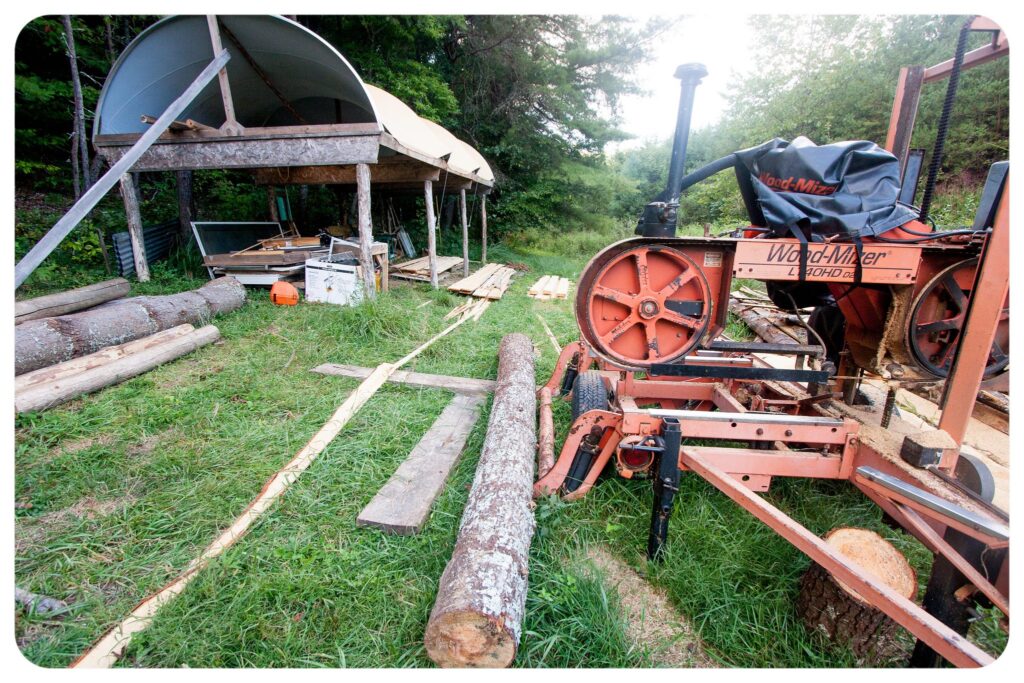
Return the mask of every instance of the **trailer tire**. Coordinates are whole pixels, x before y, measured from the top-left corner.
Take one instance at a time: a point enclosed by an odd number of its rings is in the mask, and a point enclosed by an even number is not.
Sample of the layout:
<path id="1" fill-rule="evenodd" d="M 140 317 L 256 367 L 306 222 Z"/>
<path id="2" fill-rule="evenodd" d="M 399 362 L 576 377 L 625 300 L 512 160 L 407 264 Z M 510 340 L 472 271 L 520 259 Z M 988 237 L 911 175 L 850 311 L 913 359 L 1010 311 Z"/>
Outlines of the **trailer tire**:
<path id="1" fill-rule="evenodd" d="M 609 404 L 608 391 L 601 374 L 597 371 L 586 371 L 578 376 L 574 384 L 571 401 L 573 422 L 589 410 L 609 410 Z"/>

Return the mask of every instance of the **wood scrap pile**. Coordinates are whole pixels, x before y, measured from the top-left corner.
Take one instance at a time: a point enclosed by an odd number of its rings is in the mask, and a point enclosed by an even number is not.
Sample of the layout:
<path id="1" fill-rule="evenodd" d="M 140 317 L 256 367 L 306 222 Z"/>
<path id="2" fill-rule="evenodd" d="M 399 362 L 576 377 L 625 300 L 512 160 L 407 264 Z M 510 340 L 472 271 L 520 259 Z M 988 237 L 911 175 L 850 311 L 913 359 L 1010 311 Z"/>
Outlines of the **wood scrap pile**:
<path id="1" fill-rule="evenodd" d="M 391 266 L 392 276 L 404 279 L 430 282 L 430 266 L 429 257 L 422 257 Z M 450 270 L 464 261 L 461 257 L 447 256 L 440 256 L 436 257 L 437 265 L 437 271 L 439 275 Z"/>
<path id="2" fill-rule="evenodd" d="M 567 298 L 570 285 L 570 281 L 566 278 L 554 275 L 547 275 L 540 278 L 528 291 L 527 296 L 540 300 L 561 299 Z"/>
<path id="3" fill-rule="evenodd" d="M 465 278 L 454 283 L 447 288 L 451 291 L 468 295 L 478 298 L 497 300 L 501 298 L 509 286 L 516 271 L 512 268 L 496 263 L 491 263 L 482 267 L 476 272 Z"/>

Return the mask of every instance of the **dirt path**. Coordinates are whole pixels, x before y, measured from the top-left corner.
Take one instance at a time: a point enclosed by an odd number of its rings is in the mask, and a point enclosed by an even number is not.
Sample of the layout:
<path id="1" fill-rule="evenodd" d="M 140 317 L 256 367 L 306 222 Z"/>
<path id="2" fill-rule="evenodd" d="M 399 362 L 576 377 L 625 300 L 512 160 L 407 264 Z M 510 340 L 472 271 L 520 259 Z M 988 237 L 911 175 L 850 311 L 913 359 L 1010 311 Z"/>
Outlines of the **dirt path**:
<path id="1" fill-rule="evenodd" d="M 655 665 L 671 668 L 708 668 L 718 666 L 707 654 L 695 630 L 685 617 L 675 610 L 663 592 L 654 588 L 631 567 L 605 549 L 598 547 L 588 550 L 586 558 L 598 569 L 607 588 L 617 590 L 628 625 L 628 636 L 639 647 L 649 648 Z"/>

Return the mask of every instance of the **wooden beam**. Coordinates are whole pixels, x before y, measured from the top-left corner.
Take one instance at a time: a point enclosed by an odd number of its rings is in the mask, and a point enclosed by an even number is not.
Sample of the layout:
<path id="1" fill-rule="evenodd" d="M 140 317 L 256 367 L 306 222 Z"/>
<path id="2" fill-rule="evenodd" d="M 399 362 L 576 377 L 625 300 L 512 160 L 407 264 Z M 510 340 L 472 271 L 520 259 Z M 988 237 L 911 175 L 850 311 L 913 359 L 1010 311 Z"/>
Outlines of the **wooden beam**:
<path id="1" fill-rule="evenodd" d="M 900 176 L 902 177 L 908 154 L 916 118 L 923 81 L 924 68 L 920 66 L 902 67 L 900 73 L 890 119 L 890 123 L 885 144 L 885 149 L 891 152 L 898 158 L 900 165 Z"/>
<path id="2" fill-rule="evenodd" d="M 238 122 L 236 118 L 226 66 L 220 69 L 218 76 L 223 106 L 226 118 L 225 122 L 221 127 L 222 132 L 229 135 L 241 135 L 245 130 Z M 218 23 L 216 15 L 207 15 L 208 26 L 214 55 L 219 55 L 224 52 L 221 41 Z"/>
<path id="3" fill-rule="evenodd" d="M 245 139 L 269 139 L 292 138 L 365 136 L 371 135 L 377 138 L 382 132 L 378 123 L 358 123 L 336 124 L 316 124 L 296 126 L 246 127 L 244 134 Z M 237 136 L 227 136 L 218 129 L 193 122 L 195 128 L 177 133 L 165 133 L 160 136 L 157 144 L 168 143 L 174 144 L 186 141 L 195 142 L 217 140 L 233 140 Z M 137 133 L 97 135 L 92 141 L 97 148 L 109 147 L 130 146 L 140 137 Z M 186 125 L 192 120 L 186 120 Z"/>
<path id="4" fill-rule="evenodd" d="M 362 527 L 375 527 L 394 534 L 407 535 L 419 533 L 425 525 L 433 503 L 444 489 L 447 478 L 457 461 L 476 422 L 485 399 L 482 395 L 457 394 L 439 416 L 387 482 L 359 514 L 355 525 Z"/>
<path id="5" fill-rule="evenodd" d="M 467 201 L 465 189 L 460 189 L 460 216 L 462 229 L 463 263 L 463 276 L 466 277 L 470 274 L 469 255 L 469 243 L 467 213 Z"/>
<path id="6" fill-rule="evenodd" d="M 1006 34 L 1000 31 L 996 38 L 991 44 L 980 47 L 965 54 L 963 59 L 962 70 L 966 70 L 980 65 L 1004 56 L 1009 53 L 1009 46 Z M 949 59 L 926 69 L 924 73 L 924 83 L 931 83 L 948 77 L 952 71 L 953 59 Z"/>
<path id="7" fill-rule="evenodd" d="M 173 101 L 150 129 L 141 135 L 132 147 L 123 149 L 117 161 L 108 160 L 112 166 L 107 173 L 89 188 L 72 207 L 22 259 L 15 267 L 15 287 L 20 286 L 37 267 L 88 214 L 99 201 L 150 147 L 171 122 L 175 119 L 215 76 L 218 70 L 230 59 L 230 55 L 224 53 L 213 60 L 178 98 Z"/>
<path id="8" fill-rule="evenodd" d="M 138 192 L 133 173 L 126 173 L 120 177 L 120 189 L 125 208 L 128 231 L 130 239 L 137 278 L 139 282 L 149 282 L 150 276 L 146 255 L 143 234 L 143 226 L 138 196 Z"/>
<path id="9" fill-rule="evenodd" d="M 346 135 L 334 137 L 321 136 L 300 139 L 290 138 L 253 138 L 245 136 L 228 139 L 195 141 L 189 140 L 154 145 L 136 158 L 130 168 L 135 171 L 171 171 L 191 169 L 220 169 L 334 165 L 364 163 L 374 164 L 377 159 L 377 137 L 373 135 L 355 136 Z M 98 149 L 112 163 L 119 162 L 129 149 L 123 147 L 104 147 Z"/>
<path id="10" fill-rule="evenodd" d="M 359 259 L 363 274 L 365 299 L 371 300 L 376 298 L 376 281 L 371 253 L 372 233 L 370 193 L 370 174 L 369 167 L 365 164 L 358 164 L 356 167 L 359 241 L 360 246 Z"/>
<path id="11" fill-rule="evenodd" d="M 309 184 L 313 185 L 332 184 L 349 185 L 357 182 L 355 166 L 330 165 L 277 168 L 260 168 L 255 170 L 255 183 L 260 184 Z M 405 163 L 373 164 L 369 166 L 370 178 L 373 183 L 393 183 L 398 182 L 419 184 L 426 180 L 437 181 L 440 173 L 438 169 L 418 163 Z"/>
<path id="12" fill-rule="evenodd" d="M 229 28 L 217 19 L 217 25 L 238 50 L 249 65 L 299 123 L 306 126 L 307 122 L 275 85 L 268 76 Z"/>
<path id="13" fill-rule="evenodd" d="M 457 393 L 476 394 L 487 394 L 494 390 L 495 384 L 494 380 L 489 380 L 430 374 L 407 371 L 396 371 L 388 380 L 392 382 L 427 388 L 443 389 Z M 363 379 L 373 372 L 371 368 L 349 365 L 326 363 L 313 368 L 311 372 L 327 375 Z"/>
<path id="14" fill-rule="evenodd" d="M 438 284 L 437 259 L 436 248 L 436 223 L 434 214 L 434 210 L 432 190 L 432 182 L 428 180 L 424 182 L 424 189 L 427 224 L 428 248 L 428 256 L 430 267 L 430 280 L 432 287 L 437 288 Z"/>
<path id="15" fill-rule="evenodd" d="M 487 264 L 487 224 L 486 201 L 486 195 L 481 195 L 480 199 L 481 223 L 481 235 L 482 243 L 481 264 Z"/>

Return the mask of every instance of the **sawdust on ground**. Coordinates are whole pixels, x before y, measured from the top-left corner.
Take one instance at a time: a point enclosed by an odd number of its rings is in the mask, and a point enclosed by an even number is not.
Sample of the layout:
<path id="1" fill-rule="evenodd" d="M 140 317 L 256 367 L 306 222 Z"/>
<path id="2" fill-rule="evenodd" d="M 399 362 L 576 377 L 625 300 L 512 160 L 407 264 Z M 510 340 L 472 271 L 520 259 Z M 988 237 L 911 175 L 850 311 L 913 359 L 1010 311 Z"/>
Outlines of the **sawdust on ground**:
<path id="1" fill-rule="evenodd" d="M 652 586 L 631 567 L 603 548 L 595 547 L 588 550 L 586 557 L 601 573 L 606 586 L 616 590 L 628 625 L 628 636 L 637 646 L 650 649 L 654 663 L 659 666 L 671 668 L 709 668 L 718 666 L 707 654 L 695 630 L 685 617 L 675 610 L 663 592 Z"/>
<path id="2" fill-rule="evenodd" d="M 16 518 L 15 531 L 15 544 L 16 554 L 21 554 L 33 547 L 41 544 L 50 536 L 73 519 L 87 519 L 91 520 L 105 517 L 131 505 L 136 499 L 134 495 L 129 494 L 122 497 L 105 500 L 97 500 L 91 497 L 85 497 L 67 508 L 45 513 L 35 517 Z"/>

